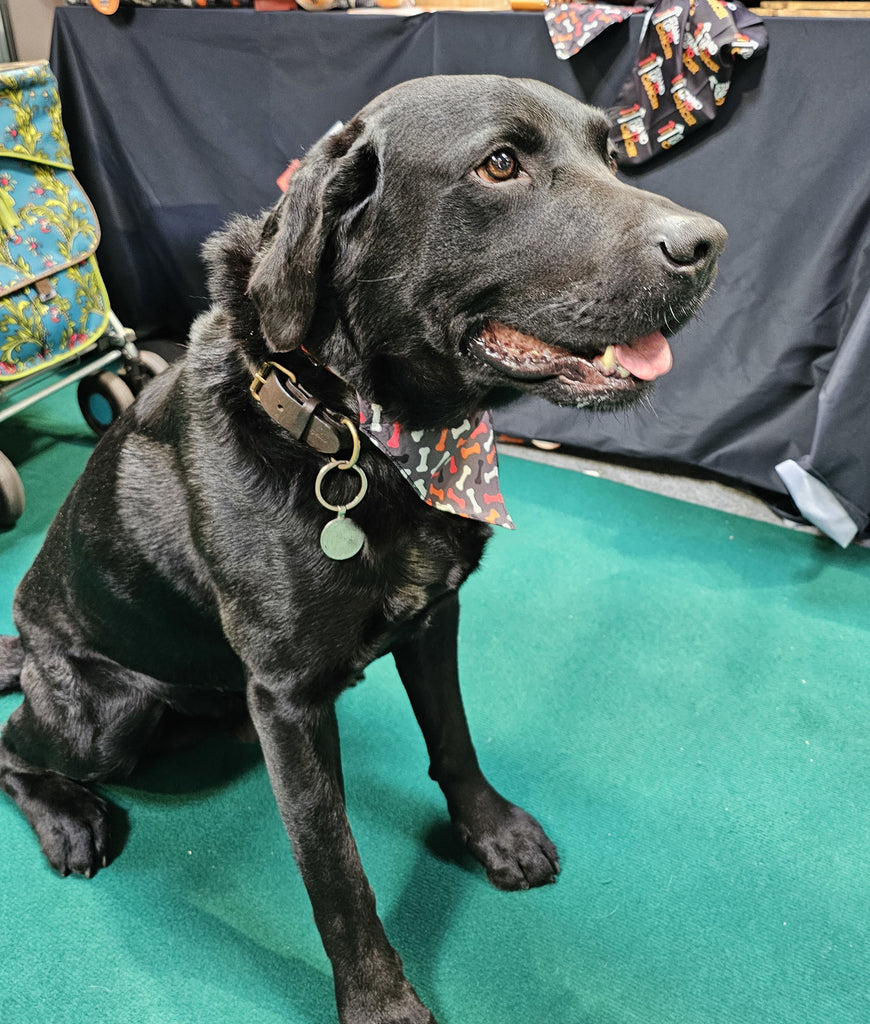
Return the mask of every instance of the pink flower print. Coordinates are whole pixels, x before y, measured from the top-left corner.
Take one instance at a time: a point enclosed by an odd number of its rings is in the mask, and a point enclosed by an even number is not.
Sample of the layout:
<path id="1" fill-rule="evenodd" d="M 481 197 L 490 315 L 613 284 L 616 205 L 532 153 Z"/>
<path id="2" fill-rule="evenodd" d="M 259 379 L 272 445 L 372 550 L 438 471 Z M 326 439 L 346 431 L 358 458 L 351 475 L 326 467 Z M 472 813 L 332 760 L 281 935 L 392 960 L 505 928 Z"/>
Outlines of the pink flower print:
<path id="1" fill-rule="evenodd" d="M 35 253 L 39 251 L 39 244 L 35 238 L 28 238 L 26 241 L 27 248 L 32 252 Z"/>
<path id="2" fill-rule="evenodd" d="M 49 233 L 51 230 L 51 226 L 44 217 L 39 217 L 38 222 L 40 229 L 43 233 Z"/>
<path id="3" fill-rule="evenodd" d="M 59 323 L 61 318 L 59 310 L 53 306 L 49 310 L 49 316 L 53 323 Z"/>

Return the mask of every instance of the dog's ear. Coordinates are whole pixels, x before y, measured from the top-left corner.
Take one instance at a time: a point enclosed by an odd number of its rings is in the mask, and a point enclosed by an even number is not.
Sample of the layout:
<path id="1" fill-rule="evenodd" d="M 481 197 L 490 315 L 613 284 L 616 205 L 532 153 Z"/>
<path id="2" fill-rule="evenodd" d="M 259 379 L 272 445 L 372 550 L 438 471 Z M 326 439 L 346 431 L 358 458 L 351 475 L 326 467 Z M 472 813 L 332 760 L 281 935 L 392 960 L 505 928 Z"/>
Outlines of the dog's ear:
<path id="1" fill-rule="evenodd" d="M 272 351 L 289 351 L 302 344 L 317 313 L 334 319 L 334 311 L 317 308 L 325 305 L 322 283 L 327 266 L 335 257 L 336 249 L 379 188 L 379 160 L 373 144 L 365 139 L 365 125 L 356 118 L 336 134 L 324 137 L 307 155 L 290 180 L 288 190 L 264 222 L 259 253 L 248 283 L 248 293 L 257 309 L 264 338 Z"/>

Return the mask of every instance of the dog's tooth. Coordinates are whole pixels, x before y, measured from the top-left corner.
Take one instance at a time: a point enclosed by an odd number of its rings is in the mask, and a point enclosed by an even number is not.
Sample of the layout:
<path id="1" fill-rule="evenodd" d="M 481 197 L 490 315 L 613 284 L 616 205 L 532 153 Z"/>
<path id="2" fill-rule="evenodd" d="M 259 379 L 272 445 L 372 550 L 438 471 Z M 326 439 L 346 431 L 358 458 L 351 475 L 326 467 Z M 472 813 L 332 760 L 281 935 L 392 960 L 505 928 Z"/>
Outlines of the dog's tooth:
<path id="1" fill-rule="evenodd" d="M 600 373 L 605 376 L 617 376 L 623 380 L 631 376 L 630 372 L 618 362 L 615 352 L 614 345 L 610 344 L 606 348 L 603 353 L 593 359 L 593 364 Z"/>
<path id="2" fill-rule="evenodd" d="M 606 376 L 611 376 L 618 371 L 619 367 L 615 354 L 614 346 L 612 344 L 607 346 L 603 353 L 593 359 L 593 364 L 599 372 Z"/>
<path id="3" fill-rule="evenodd" d="M 614 346 L 610 343 L 606 348 L 603 354 L 599 357 L 602 367 L 608 370 L 615 370 L 618 364 L 616 359 Z"/>

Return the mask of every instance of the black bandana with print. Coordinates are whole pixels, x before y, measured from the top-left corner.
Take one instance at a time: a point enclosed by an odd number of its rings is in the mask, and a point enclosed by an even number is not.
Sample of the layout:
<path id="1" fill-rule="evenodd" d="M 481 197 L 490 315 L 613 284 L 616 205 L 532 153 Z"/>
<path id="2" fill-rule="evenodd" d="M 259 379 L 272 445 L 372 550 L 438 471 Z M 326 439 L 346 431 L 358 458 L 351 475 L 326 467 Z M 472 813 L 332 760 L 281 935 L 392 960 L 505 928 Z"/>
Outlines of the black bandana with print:
<path id="1" fill-rule="evenodd" d="M 421 500 L 436 509 L 514 530 L 515 525 L 507 512 L 499 487 L 497 452 L 490 414 L 486 411 L 473 414 L 456 427 L 411 431 L 394 421 L 384 418 L 382 407 L 359 398 L 361 432 L 389 457 Z"/>

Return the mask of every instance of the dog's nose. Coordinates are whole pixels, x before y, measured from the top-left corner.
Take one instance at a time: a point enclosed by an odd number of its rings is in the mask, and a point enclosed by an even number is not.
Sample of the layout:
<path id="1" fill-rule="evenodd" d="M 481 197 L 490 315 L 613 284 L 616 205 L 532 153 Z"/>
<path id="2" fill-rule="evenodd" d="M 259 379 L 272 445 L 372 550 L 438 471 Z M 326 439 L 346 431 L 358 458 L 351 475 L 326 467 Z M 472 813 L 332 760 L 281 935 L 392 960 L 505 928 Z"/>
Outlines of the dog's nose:
<path id="1" fill-rule="evenodd" d="M 717 220 L 701 215 L 681 215 L 670 216 L 658 224 L 653 234 L 662 257 L 672 271 L 685 274 L 696 273 L 708 269 L 718 258 L 724 249 L 727 239 L 727 231 Z"/>

